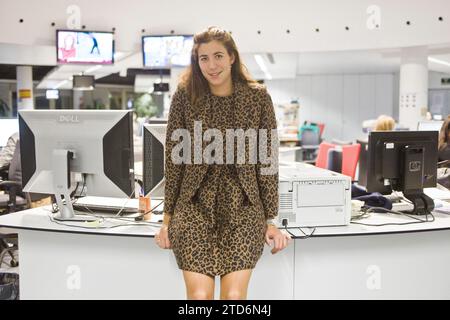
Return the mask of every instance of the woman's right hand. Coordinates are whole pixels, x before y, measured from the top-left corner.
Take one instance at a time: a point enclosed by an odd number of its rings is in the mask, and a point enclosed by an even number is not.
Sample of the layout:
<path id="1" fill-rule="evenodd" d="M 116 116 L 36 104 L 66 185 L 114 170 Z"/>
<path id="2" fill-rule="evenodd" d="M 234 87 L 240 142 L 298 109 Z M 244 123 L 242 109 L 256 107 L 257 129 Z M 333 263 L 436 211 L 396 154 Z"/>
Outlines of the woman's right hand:
<path id="1" fill-rule="evenodd" d="M 163 224 L 160 229 L 160 230 L 157 231 L 155 235 L 155 241 L 158 246 L 163 249 L 169 249 L 171 248 L 171 244 L 168 235 L 168 226 L 165 224 Z"/>

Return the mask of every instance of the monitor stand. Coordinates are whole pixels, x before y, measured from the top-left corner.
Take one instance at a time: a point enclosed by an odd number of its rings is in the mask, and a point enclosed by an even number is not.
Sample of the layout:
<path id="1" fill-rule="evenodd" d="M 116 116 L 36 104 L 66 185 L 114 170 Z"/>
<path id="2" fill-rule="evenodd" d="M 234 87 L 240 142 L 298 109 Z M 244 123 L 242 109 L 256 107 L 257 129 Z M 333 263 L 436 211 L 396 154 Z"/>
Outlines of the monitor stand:
<path id="1" fill-rule="evenodd" d="M 432 212 L 434 208 L 434 201 L 428 196 L 423 193 L 423 180 L 425 160 L 425 148 L 421 146 L 407 145 L 404 150 L 403 176 L 404 196 L 411 201 L 414 207 L 410 214 L 419 215 L 426 215 Z"/>
<path id="2" fill-rule="evenodd" d="M 434 200 L 425 194 L 424 194 L 422 189 L 418 189 L 420 190 L 408 190 L 403 192 L 405 198 L 409 199 L 412 203 L 414 206 L 413 210 L 405 213 L 407 213 L 417 215 L 426 215 L 430 213 L 434 210 Z"/>
<path id="3" fill-rule="evenodd" d="M 165 178 L 164 178 L 147 194 L 153 199 L 162 199 L 164 198 L 165 182 Z"/>
<path id="4" fill-rule="evenodd" d="M 90 216 L 75 215 L 70 196 L 70 162 L 74 157 L 74 153 L 68 150 L 61 149 L 53 150 L 53 164 L 54 172 L 53 179 L 55 194 L 55 198 L 60 212 L 52 218 L 55 220 L 60 221 L 94 221 L 98 218 Z M 63 196 L 65 201 L 62 200 Z"/>

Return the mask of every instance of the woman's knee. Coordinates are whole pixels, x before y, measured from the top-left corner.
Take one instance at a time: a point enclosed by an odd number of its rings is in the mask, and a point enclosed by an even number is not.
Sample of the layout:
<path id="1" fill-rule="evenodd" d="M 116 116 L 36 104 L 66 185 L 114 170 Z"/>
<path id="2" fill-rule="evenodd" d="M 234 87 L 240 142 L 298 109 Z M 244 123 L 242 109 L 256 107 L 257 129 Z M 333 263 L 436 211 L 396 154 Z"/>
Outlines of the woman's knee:
<path id="1" fill-rule="evenodd" d="M 226 300 L 239 300 L 246 299 L 246 292 L 242 290 L 234 289 L 232 290 L 228 290 L 224 292 L 222 292 L 222 296 L 221 299 Z"/>
<path id="2" fill-rule="evenodd" d="M 188 291 L 188 296 L 187 298 L 191 300 L 212 300 L 213 298 L 213 292 L 208 291 L 208 290 L 201 289 L 198 289 L 194 290 Z"/>

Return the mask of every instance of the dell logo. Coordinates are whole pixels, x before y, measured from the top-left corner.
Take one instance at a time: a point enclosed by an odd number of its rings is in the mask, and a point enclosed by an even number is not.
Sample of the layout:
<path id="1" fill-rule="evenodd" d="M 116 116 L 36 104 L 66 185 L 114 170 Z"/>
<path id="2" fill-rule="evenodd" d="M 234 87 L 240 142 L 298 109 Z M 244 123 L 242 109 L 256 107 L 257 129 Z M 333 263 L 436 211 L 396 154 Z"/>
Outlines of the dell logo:
<path id="1" fill-rule="evenodd" d="M 71 123 L 79 123 L 79 120 L 77 115 L 60 115 L 58 119 L 58 122 Z"/>

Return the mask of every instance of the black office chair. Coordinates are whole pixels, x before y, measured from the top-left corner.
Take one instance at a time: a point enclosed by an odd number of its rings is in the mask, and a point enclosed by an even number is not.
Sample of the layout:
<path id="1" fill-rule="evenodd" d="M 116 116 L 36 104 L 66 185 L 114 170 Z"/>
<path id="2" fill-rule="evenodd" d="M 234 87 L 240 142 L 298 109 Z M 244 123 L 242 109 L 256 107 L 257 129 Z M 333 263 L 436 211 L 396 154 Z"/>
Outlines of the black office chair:
<path id="1" fill-rule="evenodd" d="M 320 137 L 320 133 L 318 130 L 308 129 L 310 128 L 306 128 L 301 132 L 302 161 L 312 161 L 317 158 L 317 154 L 321 140 Z"/>
<path id="2" fill-rule="evenodd" d="M 20 147 L 17 146 L 15 150 L 10 164 L 7 171 L 8 173 L 8 180 L 4 180 L 0 181 L 0 190 L 4 191 L 4 194 L 0 194 L 0 212 L 3 214 L 10 213 L 28 208 L 31 206 L 31 199 L 29 194 L 23 192 L 22 187 L 22 174 L 20 158 Z"/>
<path id="3" fill-rule="evenodd" d="M 10 164 L 8 168 L 8 180 L 0 181 L 0 190 L 4 190 L 4 194 L 0 194 L 0 214 L 9 214 L 24 209 L 29 208 L 31 204 L 31 200 L 29 194 L 22 191 L 21 177 L 22 175 L 20 157 L 20 147 L 17 145 Z M 12 258 L 8 264 L 12 267 L 18 266 L 18 262 L 15 258 L 14 253 L 18 248 L 18 233 L 9 233 L 7 234 L 0 234 L 0 266 L 3 264 L 5 256 L 8 255 Z"/>
<path id="4" fill-rule="evenodd" d="M 342 171 L 342 150 L 336 149 L 330 149 L 329 151 L 328 149 L 327 165 L 327 169 L 334 172 L 341 173 Z"/>

